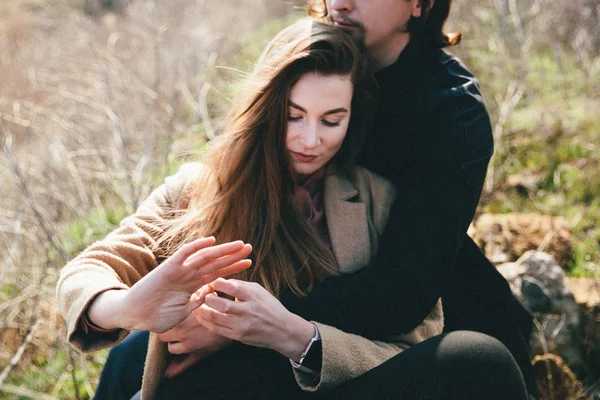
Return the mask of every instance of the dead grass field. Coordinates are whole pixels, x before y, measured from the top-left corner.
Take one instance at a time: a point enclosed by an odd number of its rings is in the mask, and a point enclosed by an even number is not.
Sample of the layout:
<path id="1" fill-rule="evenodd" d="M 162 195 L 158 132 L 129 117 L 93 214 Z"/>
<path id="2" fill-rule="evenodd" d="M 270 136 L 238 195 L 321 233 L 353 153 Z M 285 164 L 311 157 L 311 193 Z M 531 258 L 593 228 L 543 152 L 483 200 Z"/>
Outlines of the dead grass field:
<path id="1" fill-rule="evenodd" d="M 250 61 L 282 24 L 281 19 L 298 14 L 291 3 L 302 4 L 301 0 L 128 0 L 33 0 L 0 1 L 0 179 L 3 191 L 0 201 L 0 398 L 85 399 L 92 396 L 106 352 L 82 355 L 67 347 L 62 319 L 57 314 L 54 291 L 59 270 L 74 254 L 115 227 L 169 173 L 213 135 L 228 104 L 234 73 L 218 65 L 248 70 Z M 451 26 L 462 29 L 467 39 L 457 51 L 481 80 L 495 126 L 497 148 L 481 208 L 497 212 L 532 211 L 555 215 L 567 214 L 577 242 L 573 267 L 577 274 L 600 278 L 600 179 L 600 119 L 597 112 L 600 106 L 600 37 L 597 0 L 578 0 L 559 4 L 550 0 L 503 0 L 467 2 L 456 0 Z M 540 177 L 536 191 L 523 196 L 501 190 L 508 177 L 524 171 Z M 102 10 L 101 3 L 117 5 L 114 12 Z"/>

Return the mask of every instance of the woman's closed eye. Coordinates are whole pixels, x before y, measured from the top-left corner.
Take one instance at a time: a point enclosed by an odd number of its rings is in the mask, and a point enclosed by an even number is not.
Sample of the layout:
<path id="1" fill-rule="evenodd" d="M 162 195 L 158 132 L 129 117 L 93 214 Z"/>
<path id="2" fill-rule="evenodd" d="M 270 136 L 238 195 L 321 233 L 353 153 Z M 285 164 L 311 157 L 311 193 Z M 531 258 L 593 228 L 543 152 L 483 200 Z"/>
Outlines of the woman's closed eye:
<path id="1" fill-rule="evenodd" d="M 341 121 L 329 120 L 324 118 L 320 120 L 322 124 L 327 127 L 336 127 L 340 125 Z M 293 122 L 299 121 L 303 119 L 305 117 L 301 115 L 298 115 L 288 114 L 288 121 Z"/>
<path id="2" fill-rule="evenodd" d="M 324 119 L 321 120 L 323 124 L 324 125 L 328 127 L 336 127 L 340 125 L 340 121 L 331 121 Z"/>

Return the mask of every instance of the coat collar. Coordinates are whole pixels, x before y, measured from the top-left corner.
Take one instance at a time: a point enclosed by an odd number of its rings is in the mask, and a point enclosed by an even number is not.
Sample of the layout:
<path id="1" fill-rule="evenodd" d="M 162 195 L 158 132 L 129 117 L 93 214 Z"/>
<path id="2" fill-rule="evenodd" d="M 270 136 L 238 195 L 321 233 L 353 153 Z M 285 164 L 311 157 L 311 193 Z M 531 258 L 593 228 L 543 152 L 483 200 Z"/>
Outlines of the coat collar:
<path id="1" fill-rule="evenodd" d="M 325 211 L 331 244 L 340 272 L 351 273 L 369 264 L 371 252 L 371 242 L 369 234 L 367 207 L 359 198 L 359 190 L 345 173 L 336 171 L 334 167 L 330 167 L 326 171 L 324 187 L 324 201 Z"/>

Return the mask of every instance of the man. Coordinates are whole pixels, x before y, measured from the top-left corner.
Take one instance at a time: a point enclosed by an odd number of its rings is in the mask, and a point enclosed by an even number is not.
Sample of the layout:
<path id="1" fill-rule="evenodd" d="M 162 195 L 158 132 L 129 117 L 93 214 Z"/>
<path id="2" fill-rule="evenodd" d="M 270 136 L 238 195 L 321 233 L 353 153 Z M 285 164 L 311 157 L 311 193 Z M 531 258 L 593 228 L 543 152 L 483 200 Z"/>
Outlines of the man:
<path id="1" fill-rule="evenodd" d="M 447 35 L 442 31 L 451 6 L 452 0 L 309 0 L 311 16 L 326 18 L 364 43 L 380 87 L 380 105 L 375 128 L 365 144 L 360 164 L 394 181 L 399 193 L 384 233 L 377 258 L 372 265 L 351 276 L 330 279 L 315 288 L 306 299 L 289 298 L 288 308 L 306 318 L 322 321 L 341 329 L 375 339 L 389 333 L 407 331 L 422 321 L 438 298 L 443 297 L 446 331 L 471 330 L 485 333 L 498 339 L 509 348 L 519 365 L 531 391 L 535 390 L 532 380 L 528 340 L 532 327 L 531 317 L 512 295 L 507 283 L 485 257 L 466 233 L 478 203 L 489 161 L 493 152 L 493 138 L 489 119 L 477 81 L 458 59 L 440 49 L 460 42 L 460 34 Z"/>
<path id="2" fill-rule="evenodd" d="M 440 49 L 460 42 L 460 36 L 446 35 L 442 31 L 452 0 L 326 0 L 311 0 L 309 4 L 312 16 L 328 20 L 364 43 L 380 87 L 380 105 L 376 126 L 366 143 L 360 160 L 361 164 L 393 181 L 399 192 L 382 239 L 378 256 L 371 266 L 351 275 L 328 279 L 315 287 L 306 299 L 284 294 L 282 300 L 288 309 L 308 319 L 322 322 L 371 339 L 382 339 L 393 333 L 410 331 L 424 319 L 440 296 L 444 302 L 445 331 L 470 330 L 485 333 L 500 340 L 513 354 L 533 392 L 527 341 L 531 330 L 531 318 L 512 296 L 507 284 L 466 233 L 479 199 L 488 163 L 493 151 L 491 125 L 476 80 L 458 59 Z M 192 331 L 202 329 L 188 319 L 185 329 L 175 329 L 163 335 L 162 339 L 171 343 L 170 352 L 187 353 L 204 348 Z M 171 369 L 175 375 L 202 357 L 196 352 Z"/>
<path id="3" fill-rule="evenodd" d="M 305 299 L 296 302 L 291 298 L 291 308 L 318 320 L 324 320 L 339 328 L 369 336 L 408 330 L 419 323 L 439 297 L 443 297 L 447 330 L 468 329 L 487 333 L 502 340 L 520 362 L 530 363 L 524 346 L 532 327 L 530 315 L 514 300 L 506 282 L 488 261 L 466 233 L 478 203 L 489 160 L 493 151 L 493 140 L 489 118 L 476 80 L 458 59 L 440 49 L 460 42 L 460 35 L 445 35 L 442 31 L 452 0 L 327 0 L 328 19 L 364 42 L 380 86 L 379 111 L 375 128 L 365 144 L 360 163 L 393 181 L 400 192 L 384 233 L 378 256 L 372 266 L 350 276 L 329 279 L 319 286 Z M 314 16 L 325 9 L 321 0 L 311 0 L 311 10 Z M 360 322 L 345 315 L 379 308 L 379 313 L 365 313 Z M 325 301 L 332 307 L 312 307 Z M 386 327 L 376 326 L 384 318 Z"/>

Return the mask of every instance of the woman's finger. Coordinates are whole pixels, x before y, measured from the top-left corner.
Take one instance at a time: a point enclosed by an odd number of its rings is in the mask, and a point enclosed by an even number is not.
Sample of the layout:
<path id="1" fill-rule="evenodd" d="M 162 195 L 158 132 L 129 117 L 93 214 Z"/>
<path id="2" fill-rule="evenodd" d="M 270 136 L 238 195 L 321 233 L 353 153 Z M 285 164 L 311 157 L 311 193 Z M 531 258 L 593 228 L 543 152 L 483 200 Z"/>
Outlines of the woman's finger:
<path id="1" fill-rule="evenodd" d="M 252 295 L 254 288 L 257 284 L 250 282 L 243 281 L 234 279 L 227 279 L 219 278 L 210 283 L 210 286 L 216 291 L 222 292 L 239 300 L 248 300 Z"/>
<path id="2" fill-rule="evenodd" d="M 235 301 L 220 297 L 215 293 L 210 293 L 205 297 L 204 304 L 217 311 L 224 314 L 236 315 L 240 315 L 245 313 L 245 307 L 244 303 Z"/>
<path id="3" fill-rule="evenodd" d="M 213 260 L 241 251 L 244 247 L 244 242 L 240 240 L 203 248 L 192 254 L 190 254 L 183 264 L 185 266 L 195 265 L 197 266 L 205 264 Z"/>
<path id="4" fill-rule="evenodd" d="M 204 285 L 194 293 L 192 295 L 190 299 L 190 303 L 192 303 L 193 309 L 195 309 L 203 304 L 207 295 L 214 292 L 214 289 L 209 285 Z"/>
<path id="5" fill-rule="evenodd" d="M 208 352 L 206 353 L 190 353 L 176 356 L 172 357 L 171 361 L 168 366 L 165 372 L 164 377 L 169 379 L 174 377 L 178 375 L 197 363 L 197 362 L 206 357 L 211 353 Z"/>
<path id="6" fill-rule="evenodd" d="M 218 279 L 243 271 L 247 269 L 252 265 L 252 260 L 245 259 L 237 262 L 229 266 L 219 269 L 212 273 L 202 277 L 202 284 L 209 284 Z"/>
<path id="7" fill-rule="evenodd" d="M 210 260 L 207 262 L 201 257 L 191 256 L 186 262 L 186 267 L 195 268 L 203 275 L 211 274 L 217 270 L 235 263 L 247 257 L 252 252 L 252 245 L 246 244 L 238 251 L 216 259 Z"/>
<path id="8" fill-rule="evenodd" d="M 207 247 L 214 245 L 215 241 L 215 238 L 211 236 L 211 237 L 197 239 L 185 244 L 178 249 L 173 255 L 177 263 L 183 263 L 188 257 L 197 252 Z"/>
<path id="9" fill-rule="evenodd" d="M 189 349 L 186 349 L 183 343 L 184 342 L 176 341 L 170 341 L 172 342 L 168 342 L 168 350 L 170 354 L 182 354 L 189 353 Z"/>
<path id="10" fill-rule="evenodd" d="M 218 325 L 232 329 L 234 328 L 235 322 L 236 317 L 228 314 L 223 313 L 212 308 L 206 305 L 206 303 L 196 309 L 194 312 L 200 312 L 204 320 L 212 323 L 213 324 Z"/>
<path id="11" fill-rule="evenodd" d="M 163 342 L 169 342 L 174 341 L 181 336 L 180 335 L 177 331 L 178 331 L 177 328 L 179 325 L 165 332 L 158 334 L 158 339 Z"/>
<path id="12" fill-rule="evenodd" d="M 198 307 L 193 313 L 198 322 L 202 325 L 207 329 L 215 334 L 222 336 L 229 339 L 236 340 L 236 336 L 234 330 L 227 326 L 221 325 L 215 322 L 209 316 L 211 308 L 207 307 Z"/>

